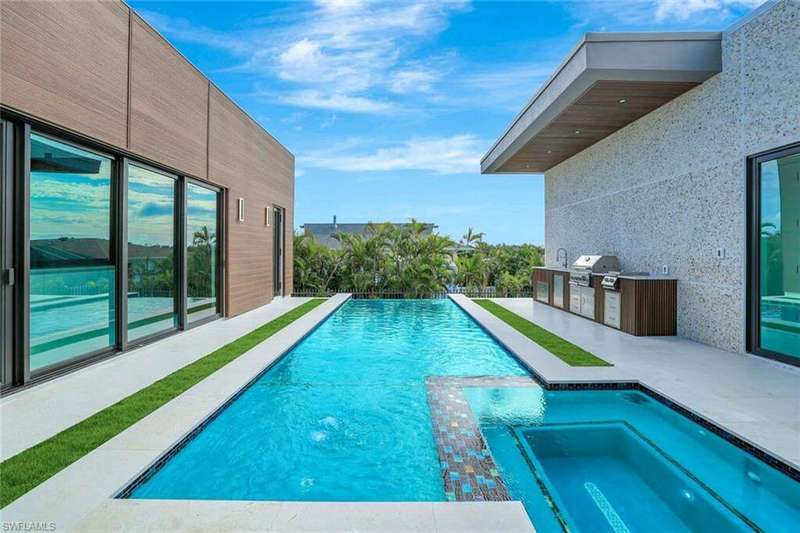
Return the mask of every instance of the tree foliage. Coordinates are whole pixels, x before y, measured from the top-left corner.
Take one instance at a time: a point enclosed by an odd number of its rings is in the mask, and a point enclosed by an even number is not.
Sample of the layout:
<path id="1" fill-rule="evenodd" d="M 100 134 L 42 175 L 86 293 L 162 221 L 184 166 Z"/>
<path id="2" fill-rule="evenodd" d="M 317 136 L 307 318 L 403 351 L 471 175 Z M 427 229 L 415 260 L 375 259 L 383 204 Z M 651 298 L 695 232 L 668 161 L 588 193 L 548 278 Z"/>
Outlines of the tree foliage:
<path id="1" fill-rule="evenodd" d="M 373 294 L 400 293 L 409 297 L 427 297 L 455 288 L 479 291 L 488 288 L 494 288 L 498 295 L 514 295 L 530 290 L 530 279 L 533 267 L 542 264 L 543 248 L 533 245 L 491 245 L 483 242 L 484 235 L 469 228 L 458 244 L 444 235 L 425 233 L 425 225 L 413 220 L 407 225 L 399 226 L 388 223 L 370 224 L 366 235 L 339 233 L 333 237 L 342 245 L 338 250 L 327 247 L 308 235 L 295 235 L 294 240 L 294 283 L 296 292 L 308 293 L 352 292 Z"/>

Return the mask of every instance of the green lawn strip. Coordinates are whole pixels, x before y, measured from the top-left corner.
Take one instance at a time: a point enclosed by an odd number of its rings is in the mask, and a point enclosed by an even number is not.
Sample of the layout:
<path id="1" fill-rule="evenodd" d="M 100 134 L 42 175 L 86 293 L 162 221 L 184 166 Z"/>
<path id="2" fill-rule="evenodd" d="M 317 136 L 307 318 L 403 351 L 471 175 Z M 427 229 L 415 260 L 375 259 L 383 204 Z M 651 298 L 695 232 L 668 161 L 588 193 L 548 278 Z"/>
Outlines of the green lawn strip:
<path id="1" fill-rule="evenodd" d="M 224 346 L 197 360 L 42 442 L 0 463 L 0 508 L 2 508 L 82 457 L 190 388 L 324 302 L 326 299 L 312 299 Z"/>
<path id="2" fill-rule="evenodd" d="M 486 299 L 475 299 L 473 301 L 505 322 L 524 335 L 567 363 L 572 366 L 614 366 L 609 363 L 575 345 L 494 302 Z"/>

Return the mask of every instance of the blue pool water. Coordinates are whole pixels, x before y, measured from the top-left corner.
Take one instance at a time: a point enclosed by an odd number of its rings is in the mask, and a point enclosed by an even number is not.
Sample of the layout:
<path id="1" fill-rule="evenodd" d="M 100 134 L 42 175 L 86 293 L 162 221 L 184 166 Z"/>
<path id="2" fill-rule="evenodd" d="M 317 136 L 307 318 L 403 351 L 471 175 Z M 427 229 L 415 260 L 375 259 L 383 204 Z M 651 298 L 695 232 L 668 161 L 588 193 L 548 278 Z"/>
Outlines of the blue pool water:
<path id="1" fill-rule="evenodd" d="M 526 376 L 526 370 L 450 300 L 386 301 L 355 301 L 345 304 L 250 387 L 132 494 L 133 498 L 340 501 L 445 501 L 445 496 L 425 388 L 426 376 Z M 522 501 L 538 532 L 726 531 L 792 531 L 800 521 L 800 484 L 643 393 L 632 391 L 546 391 L 535 385 L 527 387 L 467 388 L 463 390 L 512 498 Z"/>
<path id="2" fill-rule="evenodd" d="M 471 388 L 464 391 L 512 497 L 522 500 L 539 532 L 559 532 L 564 530 L 619 533 L 630 531 L 735 531 L 761 528 L 766 531 L 796 531 L 800 520 L 800 484 L 641 392 L 627 391 L 545 391 L 536 387 L 522 388 Z M 547 499 L 559 510 L 555 514 Z"/>
<path id="3" fill-rule="evenodd" d="M 425 389 L 425 376 L 527 375 L 523 367 L 450 300 L 382 301 L 350 300 L 257 381 L 131 496 L 135 498 L 354 501 L 432 501 L 445 499 Z"/>

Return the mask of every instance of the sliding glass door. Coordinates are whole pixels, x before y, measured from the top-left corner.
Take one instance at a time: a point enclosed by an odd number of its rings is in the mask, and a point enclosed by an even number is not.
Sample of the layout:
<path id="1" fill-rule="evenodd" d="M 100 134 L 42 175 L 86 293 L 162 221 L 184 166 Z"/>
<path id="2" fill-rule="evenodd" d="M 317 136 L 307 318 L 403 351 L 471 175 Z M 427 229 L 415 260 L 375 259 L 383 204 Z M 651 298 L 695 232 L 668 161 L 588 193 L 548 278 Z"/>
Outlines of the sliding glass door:
<path id="1" fill-rule="evenodd" d="M 23 385 L 162 337 L 171 332 L 200 324 L 221 315 L 222 272 L 220 244 L 224 226 L 221 189 L 134 159 L 129 153 L 109 152 L 90 141 L 3 111 L 0 121 L 0 384 L 3 388 Z"/>
<path id="2" fill-rule="evenodd" d="M 178 327 L 177 286 L 178 274 L 175 243 L 176 237 L 176 177 L 138 164 L 128 164 L 127 171 L 127 333 L 128 342 L 158 334 Z"/>
<path id="3" fill-rule="evenodd" d="M 13 245 L 12 190 L 11 185 L 13 177 L 13 150 L 11 124 L 5 121 L 0 121 L 0 387 L 4 387 L 10 384 L 13 378 L 12 356 L 13 350 L 12 293 L 15 283 L 16 274 L 13 263 Z"/>
<path id="4" fill-rule="evenodd" d="M 29 335 L 30 369 L 32 373 L 77 357 L 114 347 L 116 343 L 115 263 L 112 224 L 112 158 L 33 132 L 30 136 L 30 222 Z"/>
<path id="5" fill-rule="evenodd" d="M 284 262 L 284 210 L 274 205 L 273 210 L 274 214 L 273 233 L 273 292 L 274 296 L 283 296 Z"/>
<path id="6" fill-rule="evenodd" d="M 754 351 L 800 365 L 800 145 L 759 157 L 753 161 L 752 202 L 755 212 L 751 232 L 756 236 L 751 255 L 751 298 L 753 307 L 751 313 L 751 347 Z"/>
<path id="7" fill-rule="evenodd" d="M 218 210 L 219 206 L 219 191 L 192 181 L 186 181 L 186 230 L 185 234 L 186 276 L 186 299 L 187 322 L 192 323 L 218 315 L 219 311 L 218 293 L 219 288 Z"/>

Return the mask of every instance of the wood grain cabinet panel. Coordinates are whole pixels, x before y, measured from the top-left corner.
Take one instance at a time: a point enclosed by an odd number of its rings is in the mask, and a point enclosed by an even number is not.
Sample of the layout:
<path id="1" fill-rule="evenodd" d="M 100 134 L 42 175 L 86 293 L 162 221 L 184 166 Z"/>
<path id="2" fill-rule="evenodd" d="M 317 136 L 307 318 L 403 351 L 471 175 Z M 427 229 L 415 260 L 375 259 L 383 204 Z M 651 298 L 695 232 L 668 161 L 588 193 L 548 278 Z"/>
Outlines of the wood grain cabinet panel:
<path id="1" fill-rule="evenodd" d="M 620 279 L 621 305 L 621 329 L 628 333 L 639 336 L 673 336 L 677 334 L 677 281 L 669 279 Z"/>
<path id="2" fill-rule="evenodd" d="M 228 214 L 228 309 L 230 314 L 237 314 L 269 302 L 273 296 L 273 228 L 265 225 L 265 207 L 277 205 L 285 209 L 284 262 L 285 268 L 284 285 L 286 294 L 290 294 L 292 289 L 291 269 L 293 254 L 292 250 L 294 161 L 292 155 L 216 88 L 212 86 L 210 91 L 209 140 L 209 179 L 228 188 L 231 205 Z M 236 205 L 239 197 L 245 200 L 245 221 L 239 221 Z"/>
<path id="3" fill-rule="evenodd" d="M 5 1 L 0 2 L 0 101 L 6 106 L 121 148 L 126 147 L 127 111 L 127 81 L 129 9 L 121 2 L 59 2 Z"/>
<path id="4" fill-rule="evenodd" d="M 133 15 L 131 27 L 129 149 L 136 153 L 172 167 L 179 171 L 201 178 L 206 178 L 207 154 L 208 102 L 209 82 L 170 45 L 137 16 Z"/>

